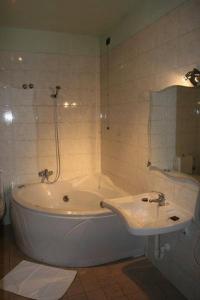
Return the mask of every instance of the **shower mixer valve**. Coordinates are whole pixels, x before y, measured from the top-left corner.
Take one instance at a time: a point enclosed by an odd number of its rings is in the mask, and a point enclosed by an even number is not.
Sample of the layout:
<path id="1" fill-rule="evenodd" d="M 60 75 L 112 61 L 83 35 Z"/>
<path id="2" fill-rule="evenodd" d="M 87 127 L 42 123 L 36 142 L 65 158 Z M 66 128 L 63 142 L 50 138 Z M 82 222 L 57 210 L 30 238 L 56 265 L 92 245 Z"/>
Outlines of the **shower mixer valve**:
<path id="1" fill-rule="evenodd" d="M 49 178 L 52 174 L 53 176 L 53 171 L 52 170 L 44 169 L 45 170 L 41 170 L 38 174 L 39 177 L 41 177 L 41 183 L 44 183 L 45 179 L 47 182 Z"/>

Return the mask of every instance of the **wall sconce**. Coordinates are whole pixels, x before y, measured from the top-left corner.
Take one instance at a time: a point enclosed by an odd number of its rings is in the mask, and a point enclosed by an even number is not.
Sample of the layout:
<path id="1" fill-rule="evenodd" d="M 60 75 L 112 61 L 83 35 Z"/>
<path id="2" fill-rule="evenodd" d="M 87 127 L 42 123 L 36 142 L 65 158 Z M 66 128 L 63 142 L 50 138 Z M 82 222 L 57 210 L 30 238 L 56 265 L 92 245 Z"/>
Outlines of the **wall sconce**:
<path id="1" fill-rule="evenodd" d="M 64 108 L 72 107 L 72 108 L 77 106 L 78 105 L 77 102 L 71 102 L 73 103 L 65 102 L 63 104 Z"/>
<path id="2" fill-rule="evenodd" d="M 64 108 L 67 108 L 71 105 L 67 102 L 64 102 L 63 104 Z"/>
<path id="3" fill-rule="evenodd" d="M 13 115 L 12 111 L 6 111 L 5 113 L 4 111 L 3 117 L 4 121 L 7 125 L 12 124 L 14 119 L 14 115 Z"/>
<path id="4" fill-rule="evenodd" d="M 199 87 L 200 85 L 200 71 L 198 69 L 194 68 L 191 72 L 190 70 L 186 75 L 185 73 L 185 79 L 188 80 L 189 78 L 190 82 L 194 85 L 192 86 Z"/>

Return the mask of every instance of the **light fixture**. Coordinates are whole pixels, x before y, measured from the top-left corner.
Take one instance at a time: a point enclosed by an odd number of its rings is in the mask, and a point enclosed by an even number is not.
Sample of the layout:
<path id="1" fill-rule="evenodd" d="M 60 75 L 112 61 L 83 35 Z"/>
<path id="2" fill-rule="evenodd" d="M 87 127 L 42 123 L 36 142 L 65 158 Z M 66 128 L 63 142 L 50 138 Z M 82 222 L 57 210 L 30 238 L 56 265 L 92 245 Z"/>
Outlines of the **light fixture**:
<path id="1" fill-rule="evenodd" d="M 200 71 L 198 69 L 194 68 L 193 70 L 188 72 L 188 73 L 185 74 L 185 79 L 188 80 L 189 78 L 190 82 L 194 85 L 192 86 L 199 87 L 200 85 Z"/>
<path id="2" fill-rule="evenodd" d="M 70 104 L 68 102 L 64 102 L 63 106 L 64 104 L 64 108 L 68 108 Z"/>
<path id="3" fill-rule="evenodd" d="M 5 113 L 4 111 L 3 117 L 6 124 L 12 124 L 14 117 L 12 112 L 10 111 L 6 111 Z"/>
<path id="4" fill-rule="evenodd" d="M 76 107 L 77 106 L 77 102 L 71 102 L 73 103 L 65 102 L 63 104 L 64 108 L 72 107 Z"/>

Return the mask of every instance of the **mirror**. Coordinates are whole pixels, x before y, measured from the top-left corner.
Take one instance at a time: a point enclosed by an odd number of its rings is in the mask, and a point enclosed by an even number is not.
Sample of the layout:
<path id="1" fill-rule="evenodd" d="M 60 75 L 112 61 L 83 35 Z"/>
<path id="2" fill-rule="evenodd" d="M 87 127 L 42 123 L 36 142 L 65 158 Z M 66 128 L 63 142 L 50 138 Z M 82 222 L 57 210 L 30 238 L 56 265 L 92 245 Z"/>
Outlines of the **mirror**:
<path id="1" fill-rule="evenodd" d="M 154 166 L 162 170 L 172 170 L 191 175 L 200 181 L 200 88 L 180 86 L 172 86 L 163 90 L 151 93 L 150 118 L 149 136 L 150 140 L 150 160 L 151 166 Z"/>

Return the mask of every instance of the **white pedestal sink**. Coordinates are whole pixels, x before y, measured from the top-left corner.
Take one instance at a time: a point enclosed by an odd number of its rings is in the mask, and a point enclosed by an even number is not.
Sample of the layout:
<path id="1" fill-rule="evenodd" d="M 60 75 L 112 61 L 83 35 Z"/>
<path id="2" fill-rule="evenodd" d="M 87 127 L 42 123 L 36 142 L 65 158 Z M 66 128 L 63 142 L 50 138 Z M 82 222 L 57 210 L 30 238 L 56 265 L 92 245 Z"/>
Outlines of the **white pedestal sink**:
<path id="1" fill-rule="evenodd" d="M 165 205 L 160 207 L 158 203 L 153 203 L 149 202 L 150 199 L 158 197 L 158 193 L 154 192 L 132 196 L 127 196 L 119 198 L 111 199 L 107 199 L 102 202 L 102 206 L 110 209 L 120 215 L 123 219 L 127 226 L 130 233 L 134 235 L 143 235 L 141 236 L 156 235 L 176 231 L 184 228 L 189 225 L 193 218 L 192 214 L 184 210 L 180 207 L 171 202 L 166 200 Z"/>

